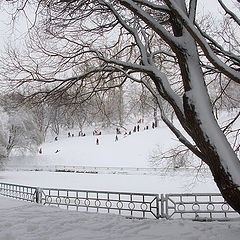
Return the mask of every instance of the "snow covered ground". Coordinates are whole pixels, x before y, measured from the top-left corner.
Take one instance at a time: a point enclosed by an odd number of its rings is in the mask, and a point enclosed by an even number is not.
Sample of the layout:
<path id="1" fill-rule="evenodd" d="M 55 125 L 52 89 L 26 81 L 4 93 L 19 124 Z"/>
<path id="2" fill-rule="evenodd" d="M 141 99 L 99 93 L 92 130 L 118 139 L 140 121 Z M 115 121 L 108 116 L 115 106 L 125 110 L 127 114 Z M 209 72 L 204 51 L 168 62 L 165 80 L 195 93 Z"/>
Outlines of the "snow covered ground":
<path id="1" fill-rule="evenodd" d="M 64 210 L 56 207 L 47 207 L 31 203 L 0 197 L 0 209 L 1 213 L 0 222 L 0 240 L 78 240 L 83 239 L 106 240 L 121 240 L 125 239 L 138 240 L 172 240 L 176 239 L 185 240 L 238 240 L 240 234 L 239 219 L 229 222 L 197 222 L 186 220 L 169 220 L 161 219 L 157 220 L 149 219 L 142 220 L 134 219 L 130 219 L 120 216 L 108 214 L 101 214 L 77 212 Z"/>
<path id="2" fill-rule="evenodd" d="M 78 137 L 78 131 L 70 131 L 75 137 L 67 137 L 67 132 L 63 133 L 58 137 L 58 141 L 54 141 L 55 136 L 49 137 L 49 141 L 41 146 L 42 150 L 42 154 L 37 154 L 34 156 L 14 156 L 8 164 L 9 165 L 71 165 L 115 167 L 150 167 L 149 159 L 159 147 L 162 152 L 178 144 L 174 136 L 166 127 L 162 126 L 155 129 L 143 130 L 144 125 L 141 125 L 139 132 L 126 136 L 122 134 L 117 136 L 119 140 L 115 143 L 115 138 L 116 136 L 114 127 L 111 131 L 98 130 L 103 134 L 100 136 L 93 136 L 92 131 L 88 130 L 85 137 Z M 96 147 L 96 139 L 99 139 L 99 145 Z M 60 152 L 56 153 L 57 149 Z"/>
<path id="3" fill-rule="evenodd" d="M 164 125 L 154 129 L 144 130 L 142 124 L 139 131 L 128 136 L 118 135 L 118 142 L 115 141 L 115 130 L 105 133 L 103 130 L 101 136 L 93 136 L 90 130 L 85 137 L 78 137 L 78 132 L 73 132 L 76 137 L 67 137 L 67 133 L 63 134 L 58 137 L 58 141 L 54 141 L 54 136 L 47 142 L 42 145 L 42 154 L 37 153 L 34 155 L 12 157 L 9 161 L 4 162 L 5 169 L 10 170 L 0 173 L 1 182 L 42 187 L 69 188 L 91 190 L 157 193 L 213 192 L 219 192 L 212 178 L 211 174 L 207 171 L 203 171 L 197 174 L 197 171 L 193 170 L 178 169 L 177 171 L 163 169 L 158 171 L 153 170 L 149 172 L 141 170 L 137 170 L 137 168 L 143 168 L 151 170 L 150 160 L 152 155 L 156 154 L 156 151 L 165 151 L 172 147 L 178 145 L 176 139 Z M 46 167 L 54 170 L 55 165 L 68 169 L 72 166 L 84 166 L 86 170 L 90 168 L 97 167 L 96 171 L 92 170 L 89 172 L 98 172 L 98 174 L 69 173 L 40 171 L 14 171 L 17 169 L 39 169 Z M 115 171 L 116 167 L 124 169 L 121 171 Z M 111 169 L 107 171 L 98 171 L 105 168 Z M 99 140 L 99 145 L 95 145 L 97 137 Z"/>
<path id="4" fill-rule="evenodd" d="M 195 170 L 159 171 L 148 174 L 141 171 L 130 171 L 129 168 L 152 168 L 149 159 L 156 149 L 164 151 L 177 144 L 175 138 L 163 127 L 138 132 L 127 137 L 119 136 L 119 141 L 115 142 L 115 133 L 103 133 L 103 136 L 94 136 L 89 132 L 86 137 L 77 137 L 77 132 L 74 133 L 76 137 L 59 136 L 58 141 L 52 140 L 42 145 L 43 154 L 12 157 L 9 161 L 2 163 L 3 168 L 9 171 L 0 171 L 0 182 L 43 187 L 67 188 L 87 190 L 158 193 L 219 192 L 208 171 L 200 172 L 197 176 Z M 0 240 L 56 240 L 95 239 L 143 239 L 147 240 L 154 239 L 186 239 L 197 240 L 214 239 L 221 240 L 225 239 L 232 240 L 239 239 L 240 229 L 240 219 L 227 222 L 198 222 L 186 220 L 168 220 L 162 219 L 158 220 L 150 219 L 141 220 L 137 219 L 130 219 L 120 216 L 105 214 L 87 213 L 63 210 L 56 207 L 48 207 L 0 196 Z M 92 173 L 75 173 L 40 171 L 16 171 L 27 166 L 32 170 L 47 166 L 51 168 L 56 165 L 66 166 L 103 167 L 122 167 L 123 171 Z M 96 146 L 96 138 L 99 138 L 100 145 Z"/>
<path id="5" fill-rule="evenodd" d="M 212 179 L 211 175 L 207 174 L 197 177 L 190 172 L 171 172 L 161 175 L 139 175 L 109 174 L 101 174 L 61 173 L 41 171 L 33 172 L 35 171 L 5 171 L 0 173 L 0 182 L 40 187 L 61 188 L 69 188 L 83 190 L 113 191 L 130 192 L 157 193 L 191 193 L 189 192 L 201 193 L 218 192 L 218 190 Z"/>

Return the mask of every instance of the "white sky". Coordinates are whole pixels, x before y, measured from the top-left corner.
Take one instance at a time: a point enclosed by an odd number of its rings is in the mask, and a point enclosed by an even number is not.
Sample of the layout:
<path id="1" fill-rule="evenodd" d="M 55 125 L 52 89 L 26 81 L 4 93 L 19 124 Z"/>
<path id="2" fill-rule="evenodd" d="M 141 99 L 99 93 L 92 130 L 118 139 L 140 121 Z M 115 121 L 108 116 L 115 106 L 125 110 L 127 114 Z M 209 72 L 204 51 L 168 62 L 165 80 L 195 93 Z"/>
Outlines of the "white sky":
<path id="1" fill-rule="evenodd" d="M 13 29 L 12 28 L 9 24 L 11 18 L 6 12 L 0 4 L 0 50 L 3 49 L 5 42 L 9 43 L 10 41 L 8 40 L 12 39 L 10 40 L 15 43 L 20 39 L 24 39 L 24 33 L 26 33 L 27 27 L 28 24 L 29 26 L 29 22 L 25 19 L 21 19 L 15 27 L 14 30 L 15 34 L 11 34 L 13 33 Z M 198 11 L 200 12 L 206 13 L 206 14 L 210 12 L 213 13 L 213 16 L 217 16 L 219 13 L 220 9 L 217 0 L 198 0 Z M 229 7 L 231 6 L 231 10 L 234 11 L 238 11 L 239 14 L 239 12 L 236 7 L 233 7 L 235 2 L 236 4 L 238 0 L 223 0 L 225 4 Z"/>

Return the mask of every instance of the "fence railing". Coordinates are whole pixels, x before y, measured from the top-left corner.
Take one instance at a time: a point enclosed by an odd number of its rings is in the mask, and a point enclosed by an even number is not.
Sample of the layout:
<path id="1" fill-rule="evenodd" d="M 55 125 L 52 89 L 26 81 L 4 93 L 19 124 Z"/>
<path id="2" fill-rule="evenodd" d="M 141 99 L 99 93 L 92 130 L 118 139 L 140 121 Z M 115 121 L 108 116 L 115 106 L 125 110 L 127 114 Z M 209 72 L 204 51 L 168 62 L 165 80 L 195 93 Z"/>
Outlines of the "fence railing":
<path id="1" fill-rule="evenodd" d="M 3 196 L 11 197 L 17 199 L 23 200 L 31 202 L 38 202 L 39 198 L 38 197 L 38 188 L 29 186 L 17 185 L 14 184 L 0 183 L 0 195 L 5 195 Z"/>
<path id="2" fill-rule="evenodd" d="M 54 205 L 68 209 L 79 210 L 91 212 L 112 213 L 133 217 L 147 218 L 152 217 L 159 218 L 159 195 L 157 194 L 134 193 L 118 192 L 92 191 L 77 190 L 63 189 L 59 189 L 43 188 L 41 194 L 41 203 L 45 205 Z"/>
<path id="3" fill-rule="evenodd" d="M 221 195 L 217 193 L 171 194 L 161 194 L 137 193 L 117 192 L 95 191 L 82 190 L 64 189 L 42 188 L 18 185 L 4 183 L 0 183 L 0 195 L 6 196 L 27 201 L 34 202 L 45 205 L 52 205 L 71 210 L 104 213 L 120 214 L 124 216 L 140 218 L 168 218 L 166 219 L 182 218 L 200 220 L 211 220 L 216 219 L 226 220 L 230 218 L 239 217 L 239 214 L 232 209 L 226 202 Z"/>
<path id="4" fill-rule="evenodd" d="M 101 166 L 97 167 L 89 166 L 80 166 L 58 165 L 43 165 L 45 166 L 37 165 L 29 165 L 25 166 L 21 165 L 10 165 L 8 166 L 3 166 L 2 169 L 9 171 L 13 170 L 16 171 L 40 171 L 61 172 L 83 173 L 100 173 L 113 174 L 111 173 L 118 174 L 127 174 L 129 175 L 134 174 L 138 174 L 140 175 L 145 174 L 149 174 L 156 175 L 163 174 L 167 171 L 171 172 L 175 172 L 177 170 L 173 168 L 167 168 L 169 169 L 159 167 L 145 168 L 137 167 L 139 168 L 133 167 L 105 167 Z M 196 171 L 196 168 L 192 167 L 188 167 L 190 168 L 178 168 L 177 171 L 182 171 L 186 172 L 187 171 L 191 172 Z M 206 168 L 201 168 L 200 170 L 198 169 L 197 171 L 209 172 L 210 171 Z"/>
<path id="5" fill-rule="evenodd" d="M 169 219 L 176 218 L 186 218 L 199 220 L 214 219 L 226 219 L 235 217 L 239 217 L 239 214 L 235 212 L 223 198 L 221 194 L 217 193 L 195 193 L 193 194 L 167 194 L 164 196 L 162 196 L 162 201 L 164 204 L 164 216 Z"/>

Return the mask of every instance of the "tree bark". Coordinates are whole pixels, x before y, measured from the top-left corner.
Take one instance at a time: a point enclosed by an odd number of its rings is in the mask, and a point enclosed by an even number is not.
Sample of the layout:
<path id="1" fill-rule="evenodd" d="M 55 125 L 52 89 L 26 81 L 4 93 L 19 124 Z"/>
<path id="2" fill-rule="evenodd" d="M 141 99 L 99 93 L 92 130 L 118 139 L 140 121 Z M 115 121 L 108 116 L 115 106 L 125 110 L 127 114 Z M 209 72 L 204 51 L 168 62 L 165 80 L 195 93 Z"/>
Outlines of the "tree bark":
<path id="1" fill-rule="evenodd" d="M 214 180 L 218 187 L 223 197 L 232 208 L 240 214 L 240 188 L 233 180 L 230 174 L 223 166 L 220 159 L 220 156 L 213 145 L 208 141 L 206 137 L 206 133 L 202 132 L 201 123 L 197 117 L 197 113 L 194 110 L 193 106 L 189 106 L 188 100 L 186 96 L 184 96 L 184 107 L 186 118 L 188 119 L 188 123 L 189 127 L 192 131 L 192 137 L 200 151 L 202 152 L 204 157 L 202 159 L 209 167 L 212 173 Z"/>
<path id="2" fill-rule="evenodd" d="M 178 116 L 178 118 L 184 128 L 192 138 L 198 148 L 202 154 L 202 159 L 209 167 L 216 183 L 223 197 L 233 209 L 240 213 L 240 188 L 233 176 L 232 167 L 229 162 L 225 164 L 226 159 L 222 159 L 226 156 L 219 152 L 219 142 L 222 142 L 221 146 L 227 147 L 224 151 L 229 151 L 231 147 L 223 133 L 219 134 L 221 130 L 212 112 L 210 100 L 205 84 L 202 70 L 200 66 L 199 54 L 195 40 L 178 21 L 177 17 L 173 13 L 171 16 L 171 21 L 174 34 L 177 37 L 181 37 L 185 47 L 181 48 L 172 48 L 178 59 L 182 77 L 185 93 L 183 97 L 183 103 L 185 122 Z M 233 160 L 234 164 L 239 168 L 240 163 L 231 148 Z M 212 133 L 211 131 L 207 132 L 211 126 L 216 132 Z M 203 91 L 199 95 L 198 91 Z M 216 140 L 216 136 L 218 136 L 219 140 Z M 184 7 L 181 10 L 186 11 Z M 208 114 L 205 116 L 201 116 L 204 114 Z"/>

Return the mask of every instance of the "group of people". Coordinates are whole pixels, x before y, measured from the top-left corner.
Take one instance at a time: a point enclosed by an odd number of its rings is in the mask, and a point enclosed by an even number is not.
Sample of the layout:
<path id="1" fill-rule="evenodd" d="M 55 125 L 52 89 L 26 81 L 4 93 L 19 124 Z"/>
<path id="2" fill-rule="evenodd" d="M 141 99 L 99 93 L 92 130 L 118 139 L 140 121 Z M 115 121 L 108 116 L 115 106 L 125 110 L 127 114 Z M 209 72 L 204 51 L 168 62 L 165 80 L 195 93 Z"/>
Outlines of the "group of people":
<path id="1" fill-rule="evenodd" d="M 140 124 L 142 124 L 144 123 L 144 119 L 139 119 L 137 122 L 137 126 L 136 124 L 133 128 L 133 130 L 128 131 L 124 131 L 123 135 L 126 136 L 131 135 L 133 133 L 139 132 L 140 130 Z M 116 128 L 116 131 L 115 142 L 119 140 L 118 135 L 122 134 L 120 128 Z M 101 131 L 99 131 L 95 129 L 94 131 L 93 129 L 93 136 L 100 136 L 102 135 Z M 80 130 L 78 136 L 79 136 L 83 137 L 87 135 L 81 131 Z M 153 129 L 157 127 L 157 126 L 155 122 L 152 122 L 152 127 Z M 74 134 L 69 132 L 68 133 L 68 137 L 74 137 Z M 149 128 L 147 124 L 146 126 L 144 126 L 143 130 L 148 130 Z M 96 141 L 96 145 L 99 145 L 99 138 L 97 138 Z M 39 151 L 40 155 L 42 153 L 42 149 L 40 149 Z M 55 141 L 59 140 L 58 139 L 58 137 L 55 137 Z M 58 150 L 57 150 L 56 153 L 60 151 Z"/>
<path id="2" fill-rule="evenodd" d="M 101 135 L 101 131 L 95 130 L 93 130 L 93 136 L 96 136 L 94 135 L 99 136 Z"/>
<path id="3" fill-rule="evenodd" d="M 138 124 L 142 124 L 144 123 L 144 119 L 140 119 L 137 121 L 137 125 L 134 126 L 132 131 L 130 130 L 129 132 L 125 131 L 124 134 L 124 136 L 131 135 L 133 133 L 135 133 L 140 131 L 140 125 Z M 120 128 L 116 128 L 116 134 L 115 141 L 118 141 L 118 135 L 122 133 L 121 132 Z M 152 128 L 155 129 L 153 128 L 157 127 L 156 123 L 154 122 L 152 122 Z M 146 130 L 150 129 L 149 128 L 147 124 L 143 129 Z"/>
<path id="4" fill-rule="evenodd" d="M 79 136 L 83 137 L 87 135 L 81 131 L 79 131 L 78 136 Z M 68 137 L 74 137 L 74 136 L 73 132 L 72 135 L 69 131 L 68 133 Z"/>

